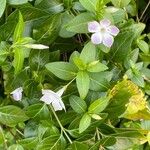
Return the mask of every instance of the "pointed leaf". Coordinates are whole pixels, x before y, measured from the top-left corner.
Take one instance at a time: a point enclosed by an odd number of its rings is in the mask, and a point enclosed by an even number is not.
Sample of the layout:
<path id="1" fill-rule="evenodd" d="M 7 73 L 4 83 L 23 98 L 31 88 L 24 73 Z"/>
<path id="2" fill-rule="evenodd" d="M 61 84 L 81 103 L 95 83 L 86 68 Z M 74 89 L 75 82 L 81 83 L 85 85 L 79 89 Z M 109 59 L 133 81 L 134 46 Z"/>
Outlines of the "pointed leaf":
<path id="1" fill-rule="evenodd" d="M 107 107 L 109 100 L 109 98 L 107 97 L 103 97 L 99 99 L 94 101 L 89 107 L 88 110 L 89 113 L 97 114 L 101 112 Z"/>
<path id="2" fill-rule="evenodd" d="M 79 125 L 79 133 L 82 133 L 84 131 L 90 126 L 91 122 L 91 118 L 89 114 L 85 113 L 81 119 Z"/>
<path id="3" fill-rule="evenodd" d="M 2 16 L 6 6 L 6 0 L 1 0 L 0 3 L 0 19 L 1 17 Z"/>
<path id="4" fill-rule="evenodd" d="M 74 141 L 71 145 L 71 150 L 88 150 L 89 149 L 87 144 L 83 144 L 85 143 L 75 141 L 75 143 Z"/>
<path id="5" fill-rule="evenodd" d="M 97 61 L 93 61 L 95 62 L 90 63 L 87 68 L 88 71 L 91 72 L 99 72 L 107 70 L 109 68 L 107 66 Z"/>
<path id="6" fill-rule="evenodd" d="M 5 125 L 9 126 L 13 126 L 21 122 L 23 122 L 27 120 L 28 118 L 25 114 L 23 110 L 18 107 L 11 105 L 6 106 L 0 107 L 0 122 Z"/>
<path id="7" fill-rule="evenodd" d="M 79 0 L 79 1 L 85 9 L 89 10 L 90 11 L 95 12 L 96 8 L 96 5 L 98 0 Z"/>
<path id="8" fill-rule="evenodd" d="M 66 80 L 70 80 L 74 78 L 76 74 L 76 69 L 73 64 L 66 62 L 54 62 L 46 64 L 46 68 L 56 76 L 61 79 Z"/>
<path id="9" fill-rule="evenodd" d="M 24 53 L 24 49 L 20 47 L 19 49 L 19 47 L 15 47 L 14 50 L 14 58 L 13 65 L 15 69 L 15 74 L 17 74 L 22 70 L 24 61 L 24 56 L 25 58 Z"/>
<path id="10" fill-rule="evenodd" d="M 22 14 L 19 12 L 19 19 L 14 32 L 13 38 L 14 42 L 16 42 L 22 37 L 24 28 L 24 23 Z"/>
<path id="11" fill-rule="evenodd" d="M 72 95 L 69 99 L 70 104 L 74 111 L 78 113 L 84 113 L 86 111 L 87 107 L 86 102 L 84 101 L 80 98 L 74 95 Z"/>
<path id="12" fill-rule="evenodd" d="M 74 18 L 66 25 L 66 29 L 71 32 L 78 33 L 88 33 L 88 22 L 92 21 L 93 19 L 94 21 L 94 17 L 89 13 L 82 13 L 80 14 Z"/>
<path id="13" fill-rule="evenodd" d="M 88 63 L 95 61 L 96 57 L 96 49 L 95 45 L 90 42 L 86 44 L 83 49 L 80 55 L 80 57 L 83 61 L 83 62 L 87 64 Z"/>
<path id="14" fill-rule="evenodd" d="M 76 78 L 76 82 L 78 90 L 79 93 L 81 98 L 84 99 L 86 96 L 89 90 L 89 86 L 90 82 L 89 75 L 85 72 L 84 71 L 80 71 L 79 73 L 78 71 Z"/>

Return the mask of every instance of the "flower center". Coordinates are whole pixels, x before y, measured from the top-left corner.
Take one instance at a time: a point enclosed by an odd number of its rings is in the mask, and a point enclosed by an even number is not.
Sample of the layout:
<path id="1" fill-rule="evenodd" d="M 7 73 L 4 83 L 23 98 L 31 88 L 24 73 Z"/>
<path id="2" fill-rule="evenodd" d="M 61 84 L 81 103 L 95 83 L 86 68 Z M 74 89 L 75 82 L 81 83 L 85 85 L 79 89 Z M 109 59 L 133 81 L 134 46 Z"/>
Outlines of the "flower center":
<path id="1" fill-rule="evenodd" d="M 101 28 L 100 31 L 101 33 L 105 33 L 106 31 L 106 29 L 105 28 Z"/>

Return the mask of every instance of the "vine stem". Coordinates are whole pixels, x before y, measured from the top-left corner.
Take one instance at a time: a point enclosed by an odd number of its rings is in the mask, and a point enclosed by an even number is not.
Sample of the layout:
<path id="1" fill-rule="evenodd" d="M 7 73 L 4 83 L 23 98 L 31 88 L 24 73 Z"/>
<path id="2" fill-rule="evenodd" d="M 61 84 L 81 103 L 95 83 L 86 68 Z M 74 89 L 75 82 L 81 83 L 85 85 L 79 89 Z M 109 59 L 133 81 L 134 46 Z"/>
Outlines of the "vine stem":
<path id="1" fill-rule="evenodd" d="M 139 19 L 139 22 L 141 20 L 144 15 L 150 4 L 150 0 L 149 1 L 142 14 Z"/>
<path id="2" fill-rule="evenodd" d="M 68 135 L 65 130 L 58 117 L 52 106 L 50 104 L 50 107 L 59 125 L 62 131 L 63 132 L 70 143 L 71 145 L 72 143 L 72 141 Z"/>

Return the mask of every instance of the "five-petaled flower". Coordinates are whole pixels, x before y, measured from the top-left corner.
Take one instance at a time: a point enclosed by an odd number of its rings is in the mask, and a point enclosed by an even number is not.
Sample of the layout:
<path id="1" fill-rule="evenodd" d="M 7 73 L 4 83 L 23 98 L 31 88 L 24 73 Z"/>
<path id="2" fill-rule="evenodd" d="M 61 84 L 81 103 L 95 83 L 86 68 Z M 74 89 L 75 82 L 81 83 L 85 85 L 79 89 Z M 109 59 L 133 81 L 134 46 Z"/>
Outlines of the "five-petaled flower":
<path id="1" fill-rule="evenodd" d="M 13 99 L 17 101 L 20 101 L 22 99 L 22 95 L 23 89 L 24 88 L 20 87 L 16 89 L 9 94 L 12 94 Z"/>
<path id="2" fill-rule="evenodd" d="M 63 102 L 61 97 L 66 88 L 67 87 L 63 87 L 63 88 L 56 92 L 55 92 L 51 90 L 42 90 L 42 93 L 43 95 L 40 100 L 46 103 L 47 104 L 52 104 L 53 107 L 55 111 L 62 110 L 62 109 L 66 110 L 65 107 L 64 103 Z"/>
<path id="3" fill-rule="evenodd" d="M 99 22 L 95 21 L 93 21 L 88 23 L 88 31 L 92 33 L 93 33 L 91 37 L 91 40 L 93 44 L 101 44 L 101 43 L 105 45 L 105 46 L 110 48 L 112 45 L 114 41 L 114 37 L 112 36 L 117 36 L 118 32 L 119 34 L 119 29 L 115 26 L 110 24 L 112 23 L 107 19 L 104 19 Z"/>

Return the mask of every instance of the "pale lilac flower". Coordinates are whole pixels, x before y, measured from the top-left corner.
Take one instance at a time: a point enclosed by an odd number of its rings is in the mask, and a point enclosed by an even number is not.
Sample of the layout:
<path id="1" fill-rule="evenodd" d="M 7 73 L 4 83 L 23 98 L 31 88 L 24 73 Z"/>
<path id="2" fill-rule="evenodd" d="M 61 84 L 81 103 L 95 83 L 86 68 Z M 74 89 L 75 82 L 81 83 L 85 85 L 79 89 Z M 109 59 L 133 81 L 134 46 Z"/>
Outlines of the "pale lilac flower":
<path id="1" fill-rule="evenodd" d="M 104 19 L 99 22 L 95 21 L 93 21 L 88 23 L 88 31 L 92 33 L 93 33 L 91 37 L 91 40 L 93 44 L 101 44 L 101 43 L 105 45 L 105 46 L 110 48 L 112 45 L 114 41 L 114 37 L 112 36 L 117 36 L 118 32 L 119 34 L 119 29 L 115 26 L 110 24 L 112 23 L 107 19 Z"/>
<path id="2" fill-rule="evenodd" d="M 9 94 L 12 94 L 13 99 L 17 101 L 20 101 L 22 99 L 22 95 L 23 89 L 24 88 L 20 87 L 16 89 Z"/>
<path id="3" fill-rule="evenodd" d="M 66 88 L 67 87 L 63 87 L 63 88 L 56 92 L 55 92 L 51 90 L 42 90 L 42 93 L 43 95 L 40 100 L 46 103 L 47 104 L 52 104 L 53 107 L 55 111 L 62 110 L 62 109 L 66 110 L 65 107 L 64 103 L 63 102 L 61 97 Z"/>

